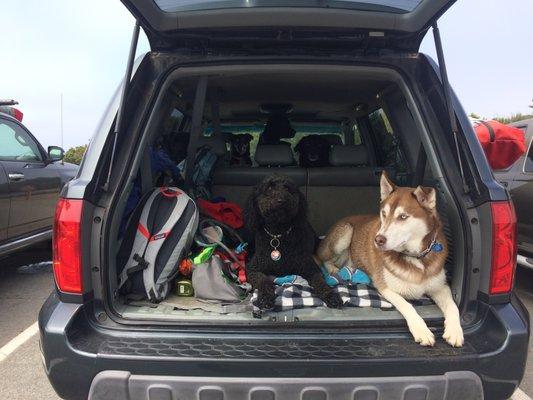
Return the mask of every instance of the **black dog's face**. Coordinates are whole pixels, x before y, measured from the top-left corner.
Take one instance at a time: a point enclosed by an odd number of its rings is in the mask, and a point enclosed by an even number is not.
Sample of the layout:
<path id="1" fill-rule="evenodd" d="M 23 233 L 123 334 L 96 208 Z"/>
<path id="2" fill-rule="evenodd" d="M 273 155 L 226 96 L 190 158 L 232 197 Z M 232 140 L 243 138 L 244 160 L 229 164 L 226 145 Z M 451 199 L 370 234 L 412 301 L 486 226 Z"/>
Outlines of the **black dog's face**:
<path id="1" fill-rule="evenodd" d="M 243 156 L 247 154 L 249 154 L 249 145 L 252 138 L 253 137 L 249 134 L 245 134 L 241 135 L 238 135 L 232 136 L 231 140 L 231 144 L 233 148 L 234 153 L 238 155 Z"/>
<path id="2" fill-rule="evenodd" d="M 267 178 L 259 185 L 256 200 L 257 207 L 265 223 L 270 226 L 282 226 L 290 222 L 298 215 L 300 208 L 305 205 L 301 204 L 300 194 L 296 185 L 290 179 L 278 175 L 274 175 Z"/>

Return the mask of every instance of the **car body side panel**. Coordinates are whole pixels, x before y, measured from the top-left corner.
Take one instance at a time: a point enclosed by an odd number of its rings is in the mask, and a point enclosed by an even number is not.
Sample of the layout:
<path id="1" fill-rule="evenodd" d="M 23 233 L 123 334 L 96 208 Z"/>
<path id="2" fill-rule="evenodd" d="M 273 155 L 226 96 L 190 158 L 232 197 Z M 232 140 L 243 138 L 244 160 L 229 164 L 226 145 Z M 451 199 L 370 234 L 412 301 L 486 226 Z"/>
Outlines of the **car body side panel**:
<path id="1" fill-rule="evenodd" d="M 9 181 L 11 201 L 11 207 L 8 234 L 9 238 L 19 236 L 52 226 L 56 203 L 58 198 L 61 187 L 61 181 L 57 170 L 53 164 L 47 164 L 43 162 L 28 163 L 11 161 L 2 161 L 4 167 L 9 174 L 18 173 L 25 176 L 21 181 Z"/>
<path id="2" fill-rule="evenodd" d="M 533 172 L 527 172 L 525 169 L 526 158 L 528 154 L 526 150 L 526 154 L 517 161 L 517 169 L 512 181 L 510 191 L 514 203 L 518 221 L 518 240 L 519 252 L 524 252 L 529 255 L 533 255 L 533 213 L 530 211 L 533 204 Z M 533 122 L 528 127 L 526 134 L 526 138 L 527 150 L 529 150 L 533 141 Z"/>
<path id="3" fill-rule="evenodd" d="M 0 241 L 4 241 L 7 237 L 7 233 L 9 221 L 10 203 L 9 186 L 7 176 L 4 169 L 0 162 Z"/>

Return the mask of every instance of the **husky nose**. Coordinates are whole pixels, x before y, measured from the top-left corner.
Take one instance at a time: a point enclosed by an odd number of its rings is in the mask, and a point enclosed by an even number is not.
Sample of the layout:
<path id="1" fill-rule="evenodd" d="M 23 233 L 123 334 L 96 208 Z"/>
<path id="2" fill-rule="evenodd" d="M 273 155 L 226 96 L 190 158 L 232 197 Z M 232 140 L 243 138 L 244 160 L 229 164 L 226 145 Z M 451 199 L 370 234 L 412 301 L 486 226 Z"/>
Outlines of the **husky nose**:
<path id="1" fill-rule="evenodd" d="M 375 243 L 380 247 L 386 244 L 387 240 L 385 236 L 380 234 L 375 236 Z"/>

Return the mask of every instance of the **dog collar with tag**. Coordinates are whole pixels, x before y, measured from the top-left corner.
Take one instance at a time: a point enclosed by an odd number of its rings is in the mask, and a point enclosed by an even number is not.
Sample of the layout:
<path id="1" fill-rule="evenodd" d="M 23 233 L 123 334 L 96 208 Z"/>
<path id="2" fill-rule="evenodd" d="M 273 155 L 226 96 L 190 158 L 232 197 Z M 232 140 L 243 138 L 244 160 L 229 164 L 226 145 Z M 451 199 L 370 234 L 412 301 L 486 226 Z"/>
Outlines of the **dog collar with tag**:
<path id="1" fill-rule="evenodd" d="M 281 252 L 277 249 L 280 245 L 280 239 L 282 236 L 290 233 L 292 229 L 292 227 L 289 228 L 285 233 L 279 234 L 273 234 L 268 231 L 265 226 L 264 230 L 267 234 L 267 235 L 271 237 L 270 244 L 272 250 L 270 254 L 271 259 L 274 261 L 279 261 L 281 258 Z"/>
<path id="2" fill-rule="evenodd" d="M 418 259 L 424 258 L 426 255 L 433 251 L 437 253 L 442 251 L 443 249 L 443 245 L 439 242 L 436 239 L 436 233 L 432 241 L 426 249 L 420 253 L 415 254 L 407 252 L 401 252 L 401 254 Z"/>

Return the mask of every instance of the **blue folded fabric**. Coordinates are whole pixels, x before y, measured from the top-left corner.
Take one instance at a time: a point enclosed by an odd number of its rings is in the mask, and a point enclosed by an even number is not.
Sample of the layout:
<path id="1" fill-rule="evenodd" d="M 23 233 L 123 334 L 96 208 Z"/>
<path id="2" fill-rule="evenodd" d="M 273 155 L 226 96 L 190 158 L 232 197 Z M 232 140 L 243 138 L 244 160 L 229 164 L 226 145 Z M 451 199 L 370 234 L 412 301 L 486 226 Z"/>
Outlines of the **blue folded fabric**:
<path id="1" fill-rule="evenodd" d="M 327 284 L 332 287 L 349 284 L 363 284 L 370 285 L 371 281 L 368 275 L 360 269 L 353 271 L 346 266 L 340 269 L 337 273 L 330 275 L 325 267 L 323 265 L 321 269 Z M 274 283 L 279 286 L 295 284 L 302 284 L 300 275 L 288 275 L 287 276 L 277 277 L 273 279 Z"/>
<path id="2" fill-rule="evenodd" d="M 365 284 L 370 285 L 371 281 L 368 275 L 360 269 L 353 271 L 348 267 L 346 266 L 338 270 L 338 272 L 332 275 L 329 274 L 325 266 L 321 266 L 321 270 L 323 274 L 327 284 L 332 287 L 336 286 L 340 284 Z"/>

